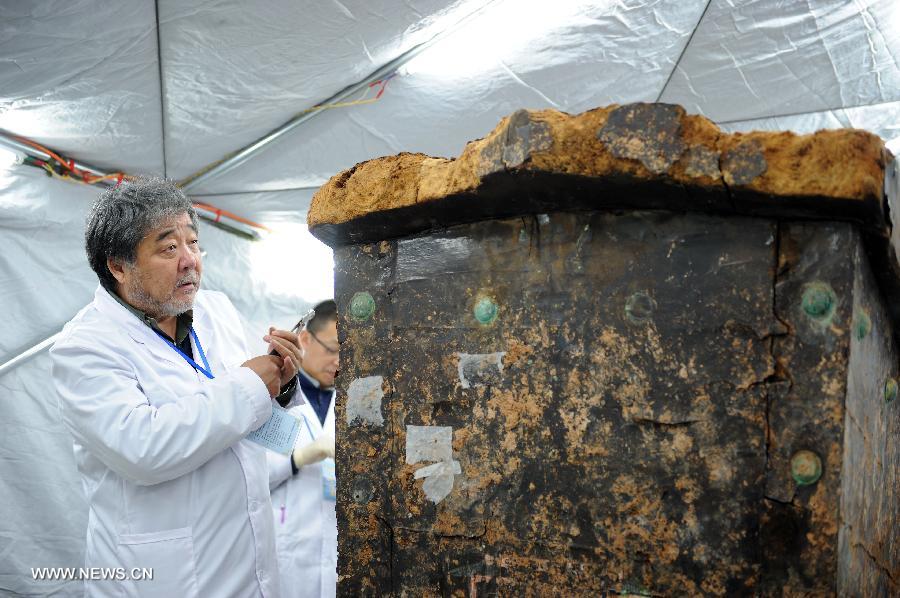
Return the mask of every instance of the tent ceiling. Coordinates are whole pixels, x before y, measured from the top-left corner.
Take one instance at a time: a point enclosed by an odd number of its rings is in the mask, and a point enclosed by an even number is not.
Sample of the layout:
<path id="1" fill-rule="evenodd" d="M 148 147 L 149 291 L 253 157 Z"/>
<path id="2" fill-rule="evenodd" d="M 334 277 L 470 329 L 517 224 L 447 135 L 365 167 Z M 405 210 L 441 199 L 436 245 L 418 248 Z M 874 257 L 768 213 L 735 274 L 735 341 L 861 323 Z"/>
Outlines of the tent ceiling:
<path id="1" fill-rule="evenodd" d="M 0 1 L 0 129 L 37 140 L 80 161 L 102 168 L 140 172 L 163 172 L 160 92 L 154 10 L 153 3 L 132 0 L 112 3 L 95 0 L 43 0 L 39 2 Z"/>
<path id="2" fill-rule="evenodd" d="M 690 112 L 701 113 L 716 121 L 733 121 L 788 114 L 798 114 L 881 103 L 900 100 L 900 6 L 896 1 L 788 2 L 731 0 L 711 3 L 671 81 L 662 97 L 663 101 L 682 104 Z"/>
<path id="3" fill-rule="evenodd" d="M 646 0 L 405 0 L 333 0 L 329 2 L 210 0 L 121 0 L 57 0 L 29 3 L 0 0 L 0 128 L 35 139 L 88 164 L 134 172 L 155 172 L 179 179 L 237 150 L 469 15 L 476 15 L 407 64 L 376 103 L 324 111 L 264 149 L 239 168 L 205 182 L 193 191 L 240 214 L 266 219 L 303 213 L 313 189 L 333 174 L 361 160 L 405 150 L 455 156 L 467 140 L 483 136 L 503 116 L 520 107 L 554 107 L 571 113 L 615 102 L 659 100 L 680 103 L 733 129 L 788 128 L 805 131 L 821 127 L 858 126 L 880 134 L 897 150 L 900 107 L 900 4 L 894 0 L 708 0 L 673 2 Z"/>
<path id="4" fill-rule="evenodd" d="M 428 23 L 459 8 L 460 3 L 443 0 L 385 0 L 310 2 L 283 0 L 267 2 L 159 0 L 159 12 L 164 86 L 167 107 L 166 140 L 167 175 L 180 179 L 250 143 L 286 121 L 292 115 L 315 104 L 365 76 L 421 40 Z M 465 8 L 473 10 L 486 1 L 481 1 Z"/>
<path id="5" fill-rule="evenodd" d="M 585 3 L 560 1 L 549 3 L 496 3 L 468 25 L 438 43 L 404 67 L 380 102 L 354 110 L 331 110 L 295 130 L 288 139 L 269 146 L 243 167 L 208 182 L 206 191 L 319 186 L 333 174 L 362 160 L 406 150 L 440 156 L 458 155 L 466 141 L 486 135 L 503 116 L 519 108 L 553 107 L 573 113 L 608 103 L 656 99 L 703 10 L 705 2 L 660 2 L 636 8 L 610 2 Z M 505 27 L 518 18 L 519 28 Z M 647 38 L 653 36 L 655 43 L 648 47 Z"/>

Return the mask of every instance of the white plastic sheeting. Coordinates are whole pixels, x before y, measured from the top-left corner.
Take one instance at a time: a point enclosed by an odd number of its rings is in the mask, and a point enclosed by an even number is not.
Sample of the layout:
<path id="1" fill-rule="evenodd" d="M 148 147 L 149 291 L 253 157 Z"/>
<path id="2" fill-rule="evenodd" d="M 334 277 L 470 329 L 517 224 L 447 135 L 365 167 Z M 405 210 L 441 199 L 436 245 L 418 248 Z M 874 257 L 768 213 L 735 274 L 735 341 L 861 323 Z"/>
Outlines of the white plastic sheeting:
<path id="1" fill-rule="evenodd" d="M 112 3 L 95 0 L 43 0 L 36 2 L 0 0 L 0 128 L 38 141 L 96 167 L 133 172 L 162 173 L 163 159 L 160 92 L 154 5 L 142 0 L 122 0 Z"/>
<path id="2" fill-rule="evenodd" d="M 197 201 L 211 204 L 217 207 L 256 221 L 263 221 L 268 224 L 291 223 L 304 223 L 306 210 L 317 187 L 290 189 L 279 191 L 241 192 L 210 194 L 197 193 L 190 195 Z"/>
<path id="3" fill-rule="evenodd" d="M 900 151 L 900 2 L 893 0 L 355 0 L 246 2 L 242 0 L 43 0 L 39 2 L 0 0 L 0 129 L 26 136 L 98 168 L 185 177 L 241 148 L 422 43 L 438 40 L 399 69 L 378 102 L 323 111 L 229 172 L 197 185 L 197 199 L 271 226 L 275 231 L 262 243 L 252 243 L 206 224 L 201 228 L 206 287 L 225 291 L 233 299 L 258 350 L 267 325 L 289 326 L 311 302 L 330 295 L 331 253 L 303 230 L 303 222 L 313 191 L 335 173 L 365 159 L 405 151 L 456 156 L 468 140 L 484 136 L 504 116 L 519 108 L 558 108 L 572 113 L 611 103 L 659 100 L 681 104 L 720 123 L 725 130 L 863 128 L 881 135 L 894 152 Z M 32 580 L 30 567 L 81 565 L 85 507 L 67 433 L 59 424 L 44 352 L 0 377 L 0 594 L 80 595 L 81 584 Z M 97 281 L 85 262 L 81 243 L 84 214 L 99 190 L 49 179 L 39 170 L 20 167 L 0 175 L 0 294 L 5 307 L 0 364 L 53 334 L 90 298 Z"/>
<path id="4" fill-rule="evenodd" d="M 44 566 L 74 566 L 83 561 L 84 531 L 86 527 L 86 504 L 74 460 L 71 437 L 60 421 L 55 394 L 49 376 L 49 357 L 45 351 L 0 377 L 0 509 L 0 592 L 22 593 L 60 591 L 67 595 L 76 595 L 71 585 L 58 581 L 38 585 L 31 578 L 30 568 Z M 96 283 L 79 247 L 84 217 L 95 190 L 49 180 L 37 170 L 16 169 L 12 174 L 0 175 L 0 291 L 4 308 L 3 333 L 0 337 L 0 363 L 54 334 L 90 298 Z"/>
<path id="5" fill-rule="evenodd" d="M 308 2 L 285 1 L 247 2 L 216 0 L 199 3 L 176 0 L 159 0 L 162 59 L 168 118 L 166 134 L 168 176 L 182 179 L 237 148 L 245 146 L 286 121 L 289 116 L 324 100 L 423 40 L 424 24 L 444 13 L 453 13 L 457 3 L 440 0 L 413 0 L 403 3 L 391 0 Z"/>
<path id="6" fill-rule="evenodd" d="M 81 596 L 81 585 L 61 580 L 39 582 L 32 579 L 31 568 L 62 566 L 73 567 L 83 563 L 87 508 L 73 454 L 71 436 L 60 420 L 53 386 L 49 376 L 50 358 L 46 352 L 0 377 L 0 389 L 2 405 L 0 456 L 0 501 L 4 513 L 0 521 L 0 595 L 27 594 Z"/>
<path id="7" fill-rule="evenodd" d="M 0 255 L 0 300 L 4 306 L 3 333 L 0 337 L 0 362 L 4 362 L 21 351 L 58 332 L 82 305 L 90 301 L 97 282 L 81 250 L 84 219 L 97 190 L 84 186 L 50 180 L 41 170 L 18 168 L 8 173 L 0 173 L 0 237 L 2 244 Z"/>
<path id="8" fill-rule="evenodd" d="M 548 2 L 498 0 L 480 11 L 477 17 L 403 66 L 379 103 L 325 112 L 263 150 L 241 168 L 205 182 L 199 189 L 207 191 L 315 188 L 336 172 L 369 158 L 410 150 L 440 156 L 458 155 L 467 140 L 484 136 L 503 116 L 520 107 L 553 108 L 575 113 L 600 105 L 657 100 L 683 104 L 690 112 L 703 114 L 723 124 L 783 115 L 809 122 L 809 115 L 848 108 L 877 116 L 856 120 L 890 141 L 898 136 L 889 118 L 878 118 L 900 95 L 900 3 L 888 0 L 844 2 L 705 1 L 671 2 L 636 0 L 583 2 L 571 0 Z M 827 127 L 846 126 L 852 118 L 822 120 Z M 791 130 L 794 121 L 786 117 L 778 125 Z"/>
<path id="9" fill-rule="evenodd" d="M 571 0 L 513 2 L 506 0 L 489 5 L 479 16 L 414 59 L 390 84 L 381 100 L 374 104 L 325 112 L 259 153 L 243 167 L 207 182 L 201 187 L 204 191 L 277 189 L 319 186 L 337 172 L 363 160 L 404 151 L 421 152 L 438 156 L 458 156 L 466 141 L 484 136 L 501 118 L 519 108 L 553 108 L 575 112 L 614 102 L 656 100 L 706 5 L 704 1 L 682 2 L 576 2 Z M 547 35 L 547 28 L 553 26 L 553 36 Z"/>
<path id="10" fill-rule="evenodd" d="M 868 130 L 879 134 L 886 142 L 887 147 L 896 155 L 900 155 L 900 101 L 891 103 L 840 109 L 789 116 L 780 116 L 741 121 L 735 121 L 721 125 L 722 129 L 729 132 L 756 130 L 790 130 L 800 133 L 811 133 L 822 129 L 855 128 Z"/>
<path id="11" fill-rule="evenodd" d="M 900 70 L 896 64 L 900 54 L 900 4 L 895 0 L 805 1 L 773 3 L 769 0 L 727 0 L 712 2 L 662 97 L 663 101 L 682 104 L 690 112 L 703 114 L 716 121 L 744 120 L 766 116 L 798 114 L 900 100 Z"/>

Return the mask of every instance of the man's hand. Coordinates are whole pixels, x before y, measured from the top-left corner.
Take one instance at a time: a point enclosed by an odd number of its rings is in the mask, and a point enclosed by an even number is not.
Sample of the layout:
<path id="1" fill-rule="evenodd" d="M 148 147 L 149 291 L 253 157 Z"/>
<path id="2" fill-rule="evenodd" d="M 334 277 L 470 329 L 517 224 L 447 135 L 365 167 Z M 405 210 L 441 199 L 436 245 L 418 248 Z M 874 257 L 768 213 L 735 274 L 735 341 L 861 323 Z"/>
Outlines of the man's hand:
<path id="1" fill-rule="evenodd" d="M 280 393 L 283 362 L 282 357 L 270 355 L 258 356 L 246 361 L 241 365 L 250 369 L 259 376 L 266 386 L 271 398 L 275 397 Z"/>
<path id="2" fill-rule="evenodd" d="M 334 458 L 335 454 L 335 437 L 329 434 L 324 434 L 311 443 L 294 449 L 292 456 L 293 463 L 298 469 L 306 465 L 318 462 L 328 458 Z"/>
<path id="3" fill-rule="evenodd" d="M 281 330 L 270 327 L 269 334 L 263 337 L 263 340 L 270 343 L 271 349 L 275 351 L 283 360 L 281 372 L 281 385 L 284 386 L 288 384 L 293 377 L 297 374 L 302 359 L 302 355 L 299 346 L 298 334 L 293 332 Z"/>

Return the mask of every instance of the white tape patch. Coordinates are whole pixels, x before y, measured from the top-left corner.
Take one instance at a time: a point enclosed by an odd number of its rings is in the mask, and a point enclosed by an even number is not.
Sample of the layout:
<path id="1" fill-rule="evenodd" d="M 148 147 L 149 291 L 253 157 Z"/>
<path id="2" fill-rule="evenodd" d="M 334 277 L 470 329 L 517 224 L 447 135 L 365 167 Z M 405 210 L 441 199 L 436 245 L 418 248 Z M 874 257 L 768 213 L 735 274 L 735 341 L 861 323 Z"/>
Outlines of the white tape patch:
<path id="1" fill-rule="evenodd" d="M 432 464 L 418 469 L 414 472 L 414 479 L 424 479 L 423 490 L 427 498 L 436 504 L 442 501 L 452 490 L 454 482 L 454 476 L 461 473 L 461 468 L 459 462 L 452 459 L 452 427 L 446 426 L 418 426 L 408 425 L 406 440 L 406 464 L 413 464 L 424 462 L 432 462 Z"/>
<path id="2" fill-rule="evenodd" d="M 346 407 L 346 420 L 348 425 L 352 425 L 356 420 L 360 426 L 366 423 L 378 426 L 383 426 L 384 420 L 381 411 L 383 396 L 382 383 L 383 385 L 383 376 L 372 376 L 353 380 L 348 389 L 348 399 Z"/>

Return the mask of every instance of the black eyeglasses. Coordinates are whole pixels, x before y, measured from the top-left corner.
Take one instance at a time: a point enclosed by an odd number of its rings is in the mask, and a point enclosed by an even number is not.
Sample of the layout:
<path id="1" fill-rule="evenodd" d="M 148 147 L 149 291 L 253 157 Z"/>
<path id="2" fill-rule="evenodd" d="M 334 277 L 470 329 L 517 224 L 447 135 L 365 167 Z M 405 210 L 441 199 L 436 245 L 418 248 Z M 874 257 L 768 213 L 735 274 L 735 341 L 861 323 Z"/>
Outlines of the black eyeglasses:
<path id="1" fill-rule="evenodd" d="M 323 342 L 311 331 L 307 330 L 312 337 L 322 346 L 329 355 L 338 355 L 340 351 L 339 348 L 337 349 L 330 347 Z"/>

